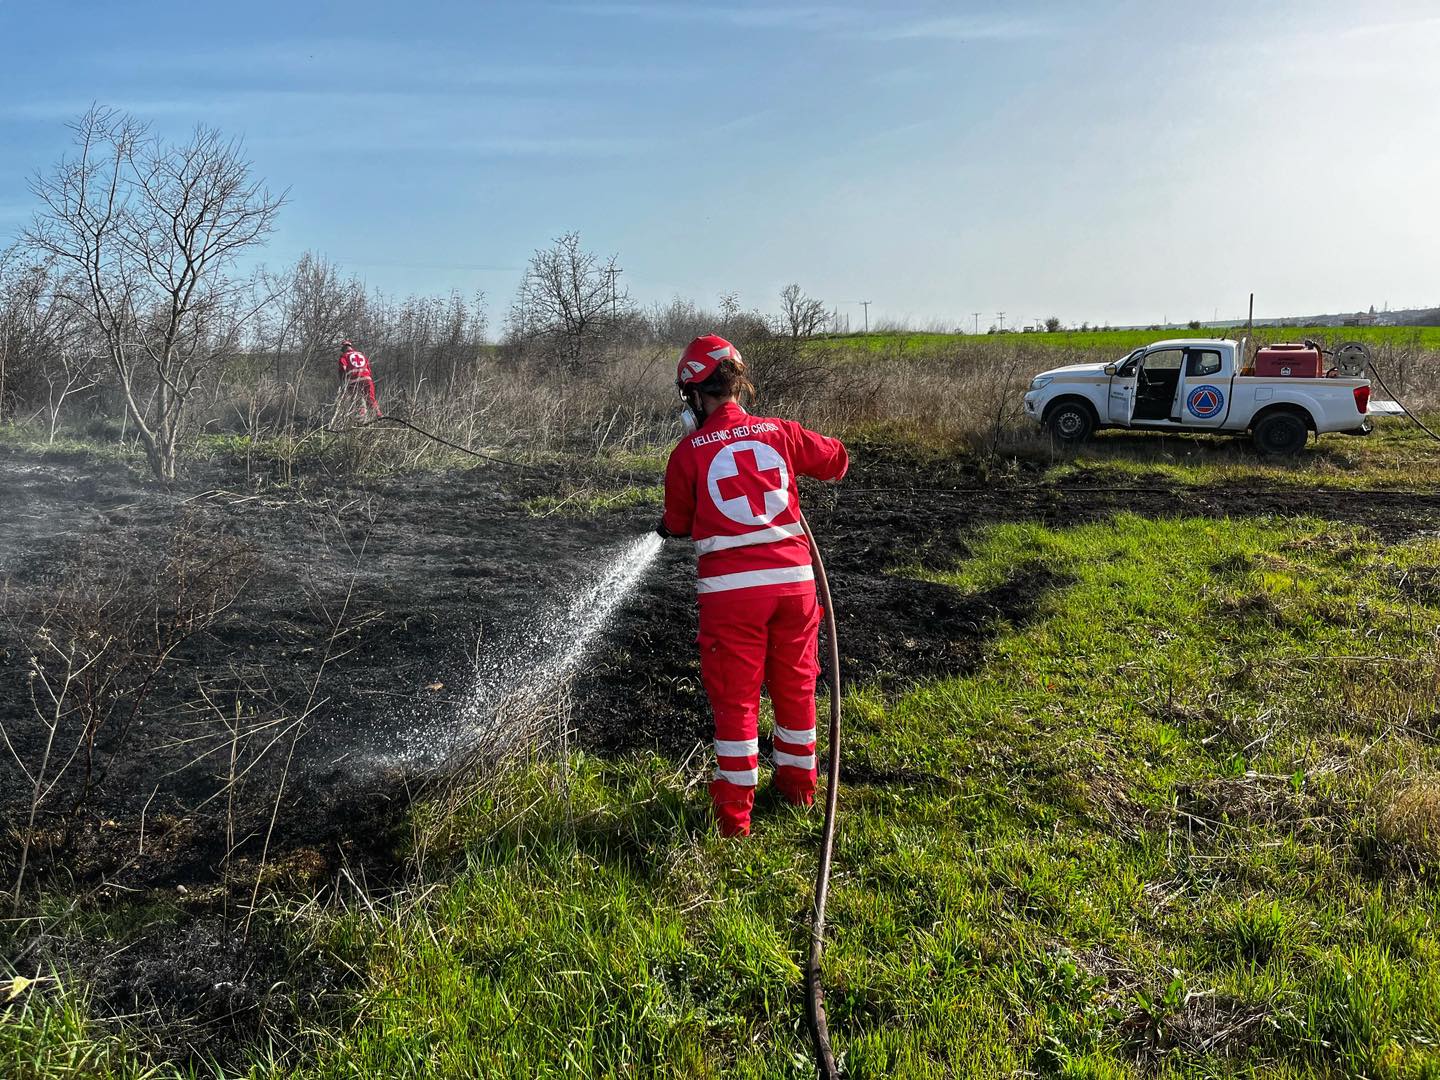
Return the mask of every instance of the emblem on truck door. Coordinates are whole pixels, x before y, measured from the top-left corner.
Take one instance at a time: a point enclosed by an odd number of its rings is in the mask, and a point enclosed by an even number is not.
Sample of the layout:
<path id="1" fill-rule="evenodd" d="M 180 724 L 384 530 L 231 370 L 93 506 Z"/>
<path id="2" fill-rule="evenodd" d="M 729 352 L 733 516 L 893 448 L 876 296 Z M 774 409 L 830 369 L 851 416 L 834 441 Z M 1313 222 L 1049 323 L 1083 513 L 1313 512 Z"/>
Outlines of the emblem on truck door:
<path id="1" fill-rule="evenodd" d="M 1201 419 L 1208 419 L 1217 415 L 1224 406 L 1224 394 L 1218 387 L 1208 384 L 1195 387 L 1187 396 L 1187 409 L 1195 416 Z"/>

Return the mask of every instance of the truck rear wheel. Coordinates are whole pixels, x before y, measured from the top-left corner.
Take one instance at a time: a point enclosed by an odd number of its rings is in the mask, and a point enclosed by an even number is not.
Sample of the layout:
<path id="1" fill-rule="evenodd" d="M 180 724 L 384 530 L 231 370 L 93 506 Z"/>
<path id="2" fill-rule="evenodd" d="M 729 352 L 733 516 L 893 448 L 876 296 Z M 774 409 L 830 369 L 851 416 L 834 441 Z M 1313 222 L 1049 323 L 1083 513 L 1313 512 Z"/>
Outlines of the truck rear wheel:
<path id="1" fill-rule="evenodd" d="M 1278 456 L 1293 456 L 1302 452 L 1309 438 L 1309 430 L 1303 418 L 1292 412 L 1274 412 L 1262 417 L 1254 426 L 1252 436 L 1255 446 L 1262 454 Z"/>
<path id="2" fill-rule="evenodd" d="M 1046 419 L 1046 425 L 1052 436 L 1056 441 L 1069 444 L 1078 444 L 1088 440 L 1093 433 L 1096 425 L 1094 415 L 1088 407 L 1078 402 L 1069 401 L 1058 404 L 1052 408 Z"/>

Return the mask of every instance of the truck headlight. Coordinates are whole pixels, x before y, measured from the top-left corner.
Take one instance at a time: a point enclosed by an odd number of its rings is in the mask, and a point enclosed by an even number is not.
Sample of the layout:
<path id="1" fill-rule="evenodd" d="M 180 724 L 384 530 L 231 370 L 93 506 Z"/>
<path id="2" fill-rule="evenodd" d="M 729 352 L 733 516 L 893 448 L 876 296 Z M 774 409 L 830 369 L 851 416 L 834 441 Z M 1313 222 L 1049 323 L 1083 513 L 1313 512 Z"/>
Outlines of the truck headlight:
<path id="1" fill-rule="evenodd" d="M 1030 385 L 1030 390 L 1034 391 L 1042 389 L 1053 380 L 1053 376 L 1047 375 L 1042 375 L 1034 378 Z"/>

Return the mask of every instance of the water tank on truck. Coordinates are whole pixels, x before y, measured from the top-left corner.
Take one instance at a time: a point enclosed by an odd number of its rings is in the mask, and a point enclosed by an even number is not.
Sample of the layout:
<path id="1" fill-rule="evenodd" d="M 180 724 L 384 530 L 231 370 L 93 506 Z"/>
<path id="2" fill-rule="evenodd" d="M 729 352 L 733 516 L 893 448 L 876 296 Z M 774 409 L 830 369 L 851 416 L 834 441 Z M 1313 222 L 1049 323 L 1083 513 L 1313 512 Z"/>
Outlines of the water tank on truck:
<path id="1" fill-rule="evenodd" d="M 1316 343 L 1307 341 L 1303 343 L 1279 343 L 1260 348 L 1255 355 L 1254 376 L 1267 377 L 1319 378 L 1325 376 L 1325 365 L 1321 347 Z"/>

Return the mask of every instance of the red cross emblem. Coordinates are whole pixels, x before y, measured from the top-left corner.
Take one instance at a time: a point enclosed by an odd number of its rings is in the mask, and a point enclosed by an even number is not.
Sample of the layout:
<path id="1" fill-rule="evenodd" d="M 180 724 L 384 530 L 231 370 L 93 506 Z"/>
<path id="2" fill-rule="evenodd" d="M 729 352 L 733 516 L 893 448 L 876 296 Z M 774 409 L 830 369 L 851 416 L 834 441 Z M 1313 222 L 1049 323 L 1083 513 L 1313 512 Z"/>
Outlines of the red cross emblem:
<path id="1" fill-rule="evenodd" d="M 781 469 L 777 467 L 761 468 L 754 449 L 742 449 L 733 456 L 737 470 L 736 475 L 718 479 L 717 485 L 722 496 L 726 502 L 743 497 L 747 499 L 752 515 L 759 518 L 766 513 L 766 492 L 780 489 L 783 485 Z"/>
<path id="2" fill-rule="evenodd" d="M 746 441 L 723 448 L 712 461 L 709 472 L 708 485 L 717 508 L 726 516 L 742 524 L 758 525 L 767 523 L 788 506 L 788 473 L 782 456 L 773 446 L 756 441 Z"/>

